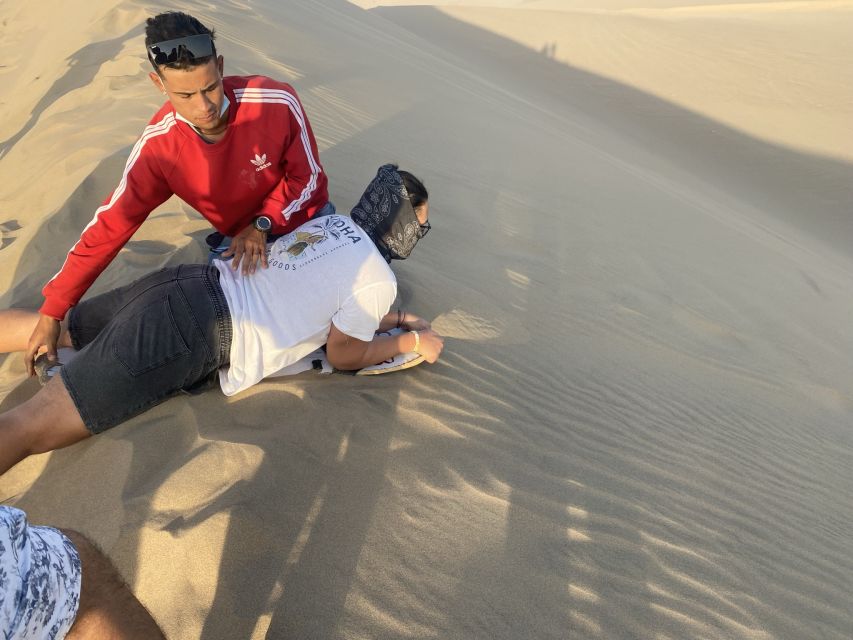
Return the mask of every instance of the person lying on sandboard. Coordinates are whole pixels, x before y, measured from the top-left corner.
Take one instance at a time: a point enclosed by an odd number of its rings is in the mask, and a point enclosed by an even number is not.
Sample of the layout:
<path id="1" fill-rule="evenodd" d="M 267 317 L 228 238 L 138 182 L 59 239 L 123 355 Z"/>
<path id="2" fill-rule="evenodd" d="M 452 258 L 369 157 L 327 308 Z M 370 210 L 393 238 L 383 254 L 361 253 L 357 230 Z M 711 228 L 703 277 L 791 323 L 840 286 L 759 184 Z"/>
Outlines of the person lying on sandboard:
<path id="1" fill-rule="evenodd" d="M 443 340 L 424 319 L 390 310 L 397 293 L 396 279 L 389 266 L 391 259 L 405 259 L 429 227 L 427 201 L 414 208 L 398 167 L 384 164 L 349 217 L 331 215 L 313 219 L 273 243 L 268 250 L 267 267 L 247 276 L 220 259 L 209 265 L 182 265 L 160 270 L 127 285 L 81 302 L 70 312 L 58 344 L 80 350 L 32 399 L 0 415 L 0 475 L 28 456 L 65 447 L 117 425 L 181 392 L 203 389 L 217 378 L 224 393 L 231 396 L 278 372 L 325 344 L 329 363 L 339 370 L 354 370 L 386 360 L 400 353 L 417 352 L 433 364 L 442 352 Z M 0 312 L 5 337 L 0 338 L 0 351 L 23 350 L 38 313 L 12 309 Z M 374 335 L 399 325 L 408 331 L 397 335 Z"/>

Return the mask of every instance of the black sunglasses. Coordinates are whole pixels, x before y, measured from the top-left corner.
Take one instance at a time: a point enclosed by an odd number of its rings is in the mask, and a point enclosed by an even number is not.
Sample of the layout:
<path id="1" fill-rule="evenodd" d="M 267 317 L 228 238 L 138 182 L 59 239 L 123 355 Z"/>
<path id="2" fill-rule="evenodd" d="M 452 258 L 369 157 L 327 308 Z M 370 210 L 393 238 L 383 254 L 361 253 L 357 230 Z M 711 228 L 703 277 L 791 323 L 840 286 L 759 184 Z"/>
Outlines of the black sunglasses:
<path id="1" fill-rule="evenodd" d="M 212 39 L 209 34 L 199 34 L 174 39 L 156 43 L 148 47 L 148 53 L 150 58 L 155 65 L 164 65 L 177 62 L 182 59 L 189 61 L 214 55 L 214 48 Z"/>
<path id="2" fill-rule="evenodd" d="M 425 222 L 427 223 L 421 224 L 419 225 L 420 229 L 419 233 L 419 237 L 421 238 L 425 237 L 430 230 L 431 229 L 431 225 L 429 221 Z"/>

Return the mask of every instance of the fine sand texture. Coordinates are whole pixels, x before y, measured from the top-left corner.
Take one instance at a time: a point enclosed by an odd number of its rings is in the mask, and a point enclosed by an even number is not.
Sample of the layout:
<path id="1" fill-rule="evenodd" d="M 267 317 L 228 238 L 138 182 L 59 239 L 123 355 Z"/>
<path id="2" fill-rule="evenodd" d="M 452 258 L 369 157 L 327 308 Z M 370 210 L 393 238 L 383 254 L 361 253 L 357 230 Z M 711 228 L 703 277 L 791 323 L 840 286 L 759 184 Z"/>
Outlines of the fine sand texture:
<path id="1" fill-rule="evenodd" d="M 144 4 L 129 0 L 76 2 L 6 0 L 0 7 L 0 308 L 39 306 L 41 289 L 120 177 L 128 152 L 161 99 L 148 80 L 141 28 L 147 15 L 182 8 L 216 29 L 227 74 L 267 74 L 295 85 L 313 125 L 336 206 L 347 212 L 381 163 L 392 161 L 422 177 L 430 191 L 432 231 L 409 260 L 395 264 L 401 305 L 426 317 L 448 338 L 440 362 L 374 378 L 305 374 L 265 382 L 231 399 L 218 392 L 174 399 L 86 443 L 26 460 L 0 479 L 0 501 L 26 510 L 32 521 L 79 529 L 103 547 L 171 640 L 293 638 L 849 640 L 853 635 L 853 42 L 853 1 L 750 2 L 651 0 L 408 2 L 276 0 Z M 207 222 L 178 200 L 170 200 L 151 216 L 90 291 L 98 293 L 165 265 L 202 261 Z M 0 410 L 8 410 L 36 392 L 18 354 L 0 358 Z"/>

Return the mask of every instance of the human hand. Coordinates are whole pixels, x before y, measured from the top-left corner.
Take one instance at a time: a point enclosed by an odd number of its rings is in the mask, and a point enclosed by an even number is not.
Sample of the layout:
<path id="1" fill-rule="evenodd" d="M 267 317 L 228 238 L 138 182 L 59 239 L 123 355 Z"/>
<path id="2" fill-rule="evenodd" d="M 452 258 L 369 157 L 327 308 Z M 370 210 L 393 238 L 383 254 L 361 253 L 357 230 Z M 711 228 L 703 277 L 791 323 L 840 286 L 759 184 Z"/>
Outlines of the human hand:
<path id="1" fill-rule="evenodd" d="M 415 351 L 423 356 L 428 363 L 433 363 L 437 361 L 443 348 L 444 340 L 440 335 L 430 329 L 417 330 L 419 341 Z"/>
<path id="2" fill-rule="evenodd" d="M 57 361 L 57 345 L 61 329 L 59 321 L 49 316 L 40 314 L 38 322 L 28 342 L 28 346 L 25 355 L 25 364 L 29 376 L 35 376 L 34 361 L 43 347 L 45 349 L 49 360 Z"/>
<path id="3" fill-rule="evenodd" d="M 402 320 L 400 324 L 400 327 L 409 331 L 415 330 L 419 331 L 431 329 L 431 324 L 430 322 L 411 313 L 405 312 Z"/>
<path id="4" fill-rule="evenodd" d="M 228 258 L 233 256 L 232 267 L 235 271 L 239 268 L 242 260 L 243 266 L 242 271 L 244 276 L 255 272 L 259 261 L 263 268 L 267 268 L 266 233 L 258 231 L 251 223 L 233 238 L 230 245 L 222 254 L 222 258 Z"/>

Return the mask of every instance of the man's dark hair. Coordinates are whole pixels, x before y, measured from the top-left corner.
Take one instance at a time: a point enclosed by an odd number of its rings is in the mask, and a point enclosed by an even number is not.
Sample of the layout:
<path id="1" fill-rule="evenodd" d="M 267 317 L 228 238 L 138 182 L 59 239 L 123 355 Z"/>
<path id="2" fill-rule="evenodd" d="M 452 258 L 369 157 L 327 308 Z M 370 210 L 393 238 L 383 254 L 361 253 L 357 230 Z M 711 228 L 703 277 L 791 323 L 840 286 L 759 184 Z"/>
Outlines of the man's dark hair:
<path id="1" fill-rule="evenodd" d="M 422 181 L 407 171 L 397 169 L 397 170 L 409 195 L 412 207 L 416 209 L 424 204 L 428 201 L 428 193 Z"/>
<path id="2" fill-rule="evenodd" d="M 208 34 L 213 42 L 215 35 L 214 30 L 208 29 L 197 19 L 182 12 L 170 12 L 162 13 L 147 19 L 145 44 L 146 48 L 161 42 L 187 36 Z M 171 69 L 185 70 L 205 64 L 212 59 L 216 58 L 215 44 L 212 42 L 213 52 L 212 56 L 196 57 L 181 55 L 177 61 L 161 65 Z M 149 59 L 157 72 L 159 73 L 159 69 L 149 54 Z"/>

